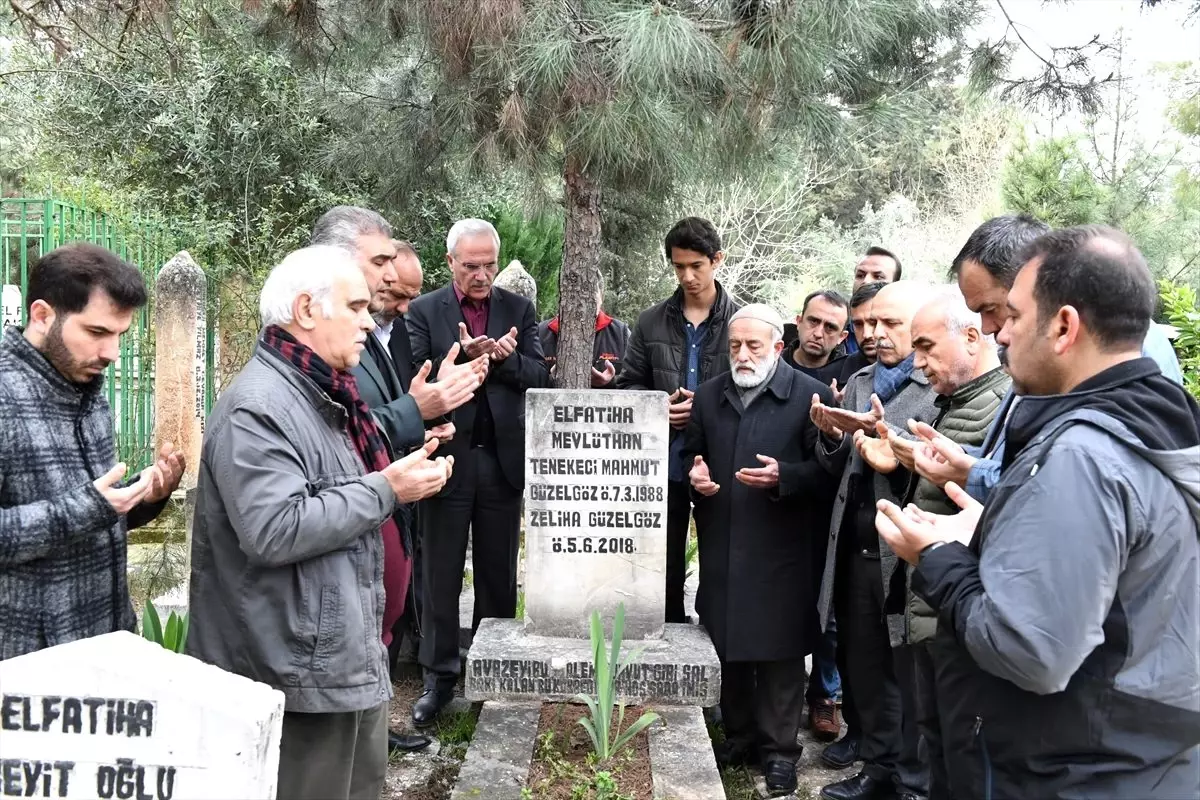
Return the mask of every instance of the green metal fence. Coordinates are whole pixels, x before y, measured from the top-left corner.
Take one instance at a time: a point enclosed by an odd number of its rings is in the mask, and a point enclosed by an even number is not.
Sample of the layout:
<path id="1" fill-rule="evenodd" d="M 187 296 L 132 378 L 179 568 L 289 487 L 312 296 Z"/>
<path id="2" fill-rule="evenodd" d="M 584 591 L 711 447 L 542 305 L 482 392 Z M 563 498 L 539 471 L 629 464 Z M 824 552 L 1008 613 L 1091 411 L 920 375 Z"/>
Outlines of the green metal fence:
<path id="1" fill-rule="evenodd" d="M 113 410 L 119 459 L 135 468 L 149 464 L 153 456 L 154 384 L 154 333 L 152 324 L 153 290 L 159 268 L 178 251 L 178 243 L 164 224 L 150 218 L 119 219 L 71 203 L 45 198 L 0 198 L 0 273 L 4 286 L 4 324 L 25 324 L 25 298 L 30 266 L 43 254 L 67 242 L 86 241 L 105 247 L 139 268 L 145 278 L 151 301 L 136 315 L 129 331 L 122 337 L 119 360 L 108 368 L 105 385 L 109 402 Z M 211 328 L 209 332 L 210 366 L 212 345 Z"/>

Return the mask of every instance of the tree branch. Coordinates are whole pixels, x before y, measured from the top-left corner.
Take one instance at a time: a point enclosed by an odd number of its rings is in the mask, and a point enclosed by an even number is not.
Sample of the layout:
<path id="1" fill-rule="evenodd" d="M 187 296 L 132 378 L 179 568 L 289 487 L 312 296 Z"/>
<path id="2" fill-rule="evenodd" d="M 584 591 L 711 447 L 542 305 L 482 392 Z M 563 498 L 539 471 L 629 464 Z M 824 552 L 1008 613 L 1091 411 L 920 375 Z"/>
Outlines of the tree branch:
<path id="1" fill-rule="evenodd" d="M 56 47 L 64 53 L 72 52 L 73 48 L 71 44 L 54 32 L 54 29 L 61 28 L 61 26 L 41 22 L 32 12 L 21 5 L 15 0 L 10 0 L 9 5 L 16 15 L 25 20 L 28 25 L 35 29 L 40 31 L 53 41 Z"/>

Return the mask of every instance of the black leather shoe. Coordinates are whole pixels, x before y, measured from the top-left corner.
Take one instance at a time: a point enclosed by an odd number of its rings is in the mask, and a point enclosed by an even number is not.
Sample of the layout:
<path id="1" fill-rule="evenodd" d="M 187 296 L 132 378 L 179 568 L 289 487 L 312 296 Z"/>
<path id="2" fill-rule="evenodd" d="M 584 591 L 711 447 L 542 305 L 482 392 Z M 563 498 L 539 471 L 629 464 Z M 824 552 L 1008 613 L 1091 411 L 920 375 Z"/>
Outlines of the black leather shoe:
<path id="1" fill-rule="evenodd" d="M 795 766 L 792 762 L 781 759 L 774 759 L 769 761 L 764 769 L 765 782 L 767 790 L 774 796 L 793 793 L 797 788 L 797 779 Z"/>
<path id="2" fill-rule="evenodd" d="M 388 735 L 389 754 L 408 752 L 415 752 L 428 747 L 433 739 L 422 734 L 411 734 L 399 733 L 389 730 Z"/>
<path id="3" fill-rule="evenodd" d="M 733 742 L 727 740 L 714 746 L 714 754 L 718 765 L 722 767 L 752 765 L 757 764 L 759 760 L 757 749 L 740 742 Z"/>
<path id="4" fill-rule="evenodd" d="M 859 758 L 860 740 L 858 736 L 848 735 L 839 740 L 825 747 L 820 755 L 820 759 L 826 766 L 836 769 L 844 769 L 852 765 Z"/>
<path id="5" fill-rule="evenodd" d="M 419 728 L 427 727 L 433 724 L 441 712 L 450 702 L 453 698 L 453 690 L 430 689 L 425 691 L 422 695 L 414 704 L 412 712 L 412 719 L 415 726 Z"/>
<path id="6" fill-rule="evenodd" d="M 823 787 L 819 796 L 825 800 L 881 800 L 892 797 L 893 789 L 891 782 L 880 781 L 863 773 L 860 773 L 854 777 Z"/>

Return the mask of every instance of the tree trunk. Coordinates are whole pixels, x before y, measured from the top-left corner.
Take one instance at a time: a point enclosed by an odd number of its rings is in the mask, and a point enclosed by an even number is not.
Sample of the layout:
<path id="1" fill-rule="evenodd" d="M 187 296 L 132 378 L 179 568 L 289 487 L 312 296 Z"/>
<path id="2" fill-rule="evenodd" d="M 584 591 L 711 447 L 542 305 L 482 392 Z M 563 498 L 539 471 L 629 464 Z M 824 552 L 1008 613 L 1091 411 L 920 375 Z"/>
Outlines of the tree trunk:
<path id="1" fill-rule="evenodd" d="M 598 286 L 601 249 L 600 187 L 586 172 L 578 160 L 568 155 L 564 163 L 565 201 L 565 221 L 563 257 L 559 286 L 559 322 L 560 326 L 556 368 L 557 385 L 563 388 L 578 389 L 590 388 L 596 307 L 595 299 Z"/>

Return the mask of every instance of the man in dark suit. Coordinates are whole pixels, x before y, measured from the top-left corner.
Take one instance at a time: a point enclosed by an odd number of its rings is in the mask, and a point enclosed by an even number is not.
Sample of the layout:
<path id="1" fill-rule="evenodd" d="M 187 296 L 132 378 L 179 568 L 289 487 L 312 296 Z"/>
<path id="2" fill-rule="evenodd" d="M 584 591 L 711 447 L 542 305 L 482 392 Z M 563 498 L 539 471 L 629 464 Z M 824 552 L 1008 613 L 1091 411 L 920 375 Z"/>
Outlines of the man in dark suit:
<path id="1" fill-rule="evenodd" d="M 481 382 L 480 372 L 488 366 L 485 358 L 459 367 L 452 362 L 437 372 L 437 382 L 427 381 L 432 364 L 423 364 L 404 392 L 389 353 L 376 334 L 367 337 L 359 365 L 350 370 L 356 381 L 362 400 L 366 403 L 386 439 L 393 460 L 426 442 L 426 421 L 436 421 L 469 399 Z M 390 225 L 379 213 L 360 207 L 338 206 L 327 211 L 315 224 L 310 243 L 333 246 L 352 254 L 365 277 L 371 297 L 368 309 L 374 314 L 384 309 L 390 287 L 398 281 L 394 263 L 396 252 Z M 384 584 L 386 596 L 381 638 L 391 650 L 394 630 L 412 596 L 412 516 L 410 507 L 401 505 L 395 516 L 400 540 L 384 539 Z M 427 746 L 427 737 L 391 733 L 389 740 L 392 749 L 413 750 Z M 428 433 L 445 441 L 453 434 L 453 426 L 443 422 Z"/>
<path id="2" fill-rule="evenodd" d="M 444 452 L 455 456 L 454 479 L 422 508 L 423 575 L 426 603 L 422 616 L 421 664 L 425 669 L 425 692 L 413 707 L 413 723 L 422 727 L 432 723 L 450 699 L 460 671 L 458 610 L 468 533 L 472 536 L 475 601 L 473 628 L 485 617 L 513 618 L 516 608 L 519 529 L 524 476 L 524 390 L 550 386 L 549 371 L 543 359 L 533 304 L 523 297 L 493 286 L 501 242 L 493 226 L 484 220 L 470 219 L 456 222 L 447 236 L 447 257 L 453 283 L 414 300 L 406 319 L 415 362 L 420 362 L 451 350 L 460 361 L 485 356 L 491 361 L 486 379 L 472 400 L 454 413 L 456 433 Z"/>

